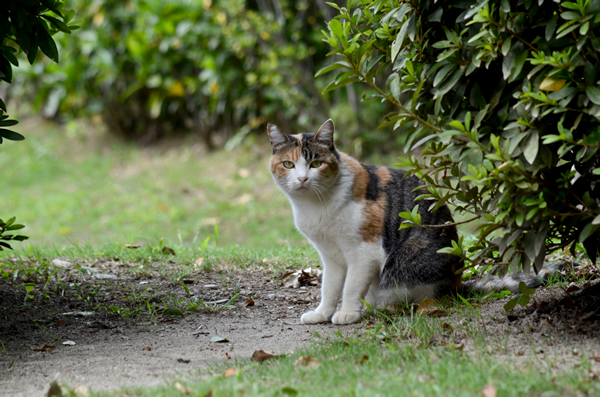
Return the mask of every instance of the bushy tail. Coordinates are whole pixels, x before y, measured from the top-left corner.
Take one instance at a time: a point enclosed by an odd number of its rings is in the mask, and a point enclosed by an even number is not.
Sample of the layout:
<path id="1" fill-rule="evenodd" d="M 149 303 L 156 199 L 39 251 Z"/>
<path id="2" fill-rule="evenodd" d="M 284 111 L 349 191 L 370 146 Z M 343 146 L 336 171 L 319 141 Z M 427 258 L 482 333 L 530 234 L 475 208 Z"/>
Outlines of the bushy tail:
<path id="1" fill-rule="evenodd" d="M 519 282 L 524 282 L 528 288 L 535 288 L 541 285 L 555 273 L 563 268 L 564 263 L 551 263 L 545 262 L 541 270 L 536 276 L 530 275 L 529 276 L 522 272 L 518 272 L 513 274 L 509 274 L 502 277 L 495 275 L 490 275 L 478 280 L 470 280 L 462 282 L 462 287 L 466 292 L 473 291 L 480 291 L 484 293 L 497 292 L 504 290 L 508 290 L 514 293 L 519 293 Z"/>

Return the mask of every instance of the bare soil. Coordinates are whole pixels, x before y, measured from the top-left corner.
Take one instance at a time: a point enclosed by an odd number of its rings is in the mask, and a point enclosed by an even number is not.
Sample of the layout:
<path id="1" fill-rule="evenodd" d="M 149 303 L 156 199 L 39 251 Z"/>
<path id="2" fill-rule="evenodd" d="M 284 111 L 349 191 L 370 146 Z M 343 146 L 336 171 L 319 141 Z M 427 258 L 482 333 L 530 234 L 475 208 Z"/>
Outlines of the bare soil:
<path id="1" fill-rule="evenodd" d="M 339 331 L 346 335 L 361 333 L 376 320 L 372 318 L 353 326 L 317 325 L 299 325 L 299 318 L 302 313 L 316 306 L 319 300 L 319 282 L 315 277 L 304 277 L 295 288 L 285 286 L 281 275 L 262 270 L 241 272 L 229 271 L 201 273 L 197 278 L 184 281 L 189 293 L 179 284 L 155 278 L 135 279 L 125 273 L 117 262 L 100 261 L 92 266 L 101 272 L 86 276 L 62 268 L 61 283 L 50 283 L 45 290 L 40 287 L 40 280 L 0 279 L 0 395 L 13 396 L 43 395 L 54 378 L 72 388 L 80 386 L 95 390 L 109 390 L 130 386 L 158 386 L 182 377 L 193 377 L 198 371 L 220 362 L 247 361 L 257 349 L 282 354 L 299 349 L 317 339 L 315 332 L 326 335 Z M 431 311 L 432 315 L 441 316 L 448 340 L 440 337 L 432 343 L 456 343 L 458 348 L 476 353 L 483 343 L 472 329 L 483 329 L 488 351 L 502 359 L 536 361 L 540 366 L 558 373 L 579 366 L 597 380 L 600 373 L 600 278 L 596 268 L 587 281 L 561 288 L 540 288 L 527 308 L 518 307 L 507 315 L 502 308 L 509 298 L 487 301 L 476 305 L 473 316 L 459 315 L 451 311 Z M 219 308 L 237 289 L 239 296 L 232 308 L 185 311 L 185 317 L 164 314 L 159 309 L 152 315 L 143 313 L 148 303 L 185 309 L 185 303 L 200 299 L 206 302 L 222 302 L 208 305 Z M 38 285 L 29 299 L 24 284 L 28 282 Z M 411 336 L 407 330 L 406 340 L 410 344 Z"/>

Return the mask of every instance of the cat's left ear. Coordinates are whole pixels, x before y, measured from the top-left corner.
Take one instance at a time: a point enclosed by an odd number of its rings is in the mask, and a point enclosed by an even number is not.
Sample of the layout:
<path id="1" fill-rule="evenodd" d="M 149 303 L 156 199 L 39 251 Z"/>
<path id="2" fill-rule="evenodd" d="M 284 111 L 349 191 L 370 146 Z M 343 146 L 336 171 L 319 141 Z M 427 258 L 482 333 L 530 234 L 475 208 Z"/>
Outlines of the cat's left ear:
<path id="1" fill-rule="evenodd" d="M 269 123 L 267 126 L 267 130 L 273 150 L 275 151 L 277 147 L 290 141 L 287 135 L 281 132 L 277 126 Z"/>
<path id="2" fill-rule="evenodd" d="M 325 145 L 329 148 L 334 148 L 334 142 L 333 140 L 335 127 L 333 121 L 329 118 L 319 129 L 314 137 L 313 142 L 319 142 Z"/>

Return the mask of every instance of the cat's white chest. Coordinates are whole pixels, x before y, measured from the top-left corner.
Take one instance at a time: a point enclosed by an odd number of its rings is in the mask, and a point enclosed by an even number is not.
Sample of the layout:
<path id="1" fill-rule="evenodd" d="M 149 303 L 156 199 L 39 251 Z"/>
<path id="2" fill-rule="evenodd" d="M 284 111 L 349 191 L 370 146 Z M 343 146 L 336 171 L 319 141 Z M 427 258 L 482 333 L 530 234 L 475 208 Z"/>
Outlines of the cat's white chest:
<path id="1" fill-rule="evenodd" d="M 362 205 L 351 200 L 342 203 L 334 201 L 327 203 L 315 202 L 296 203 L 292 202 L 295 223 L 297 228 L 301 232 L 314 243 L 336 243 L 336 245 L 342 245 L 355 243 L 360 237 L 358 233 L 358 227 L 361 223 L 363 210 Z"/>

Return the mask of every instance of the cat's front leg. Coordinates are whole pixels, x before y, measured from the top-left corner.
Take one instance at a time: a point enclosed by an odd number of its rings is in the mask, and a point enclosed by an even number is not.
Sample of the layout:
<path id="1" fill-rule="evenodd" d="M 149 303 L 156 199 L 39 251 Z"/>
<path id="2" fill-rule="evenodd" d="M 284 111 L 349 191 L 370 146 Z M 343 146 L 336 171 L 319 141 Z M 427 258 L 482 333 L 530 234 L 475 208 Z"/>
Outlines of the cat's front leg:
<path id="1" fill-rule="evenodd" d="M 330 321 L 336 309 L 343 289 L 346 273 L 346 266 L 338 261 L 328 259 L 323 257 L 323 270 L 321 294 L 321 301 L 319 305 L 315 310 L 304 313 L 301 318 L 301 324 L 312 324 L 328 322 Z"/>
<path id="2" fill-rule="evenodd" d="M 375 262 L 366 260 L 362 263 L 358 262 L 359 263 L 349 264 L 348 272 L 343 290 L 342 306 L 340 311 L 336 312 L 332 318 L 332 323 L 341 325 L 359 322 L 362 317 L 364 306 L 363 302 L 372 284 L 378 281 L 379 265 Z"/>

